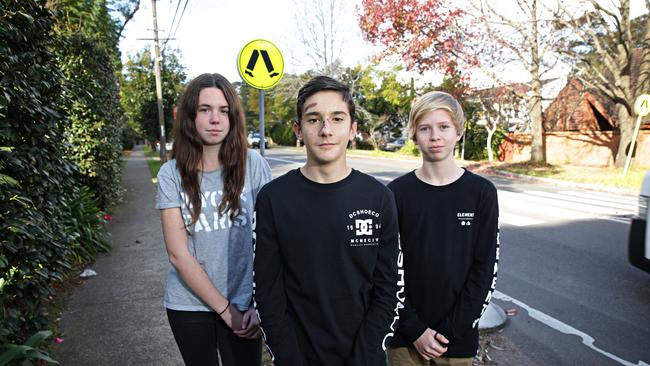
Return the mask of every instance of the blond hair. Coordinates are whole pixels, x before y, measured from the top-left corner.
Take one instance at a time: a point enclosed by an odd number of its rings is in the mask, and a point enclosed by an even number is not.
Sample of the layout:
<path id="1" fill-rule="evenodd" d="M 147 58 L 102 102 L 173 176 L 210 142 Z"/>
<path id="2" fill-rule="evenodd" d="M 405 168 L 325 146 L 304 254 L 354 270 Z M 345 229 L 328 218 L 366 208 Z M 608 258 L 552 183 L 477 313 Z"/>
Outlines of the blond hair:
<path id="1" fill-rule="evenodd" d="M 464 131 L 465 116 L 460 103 L 453 97 L 447 93 L 439 91 L 432 91 L 421 96 L 414 101 L 409 114 L 408 127 L 408 134 L 409 138 L 415 141 L 415 133 L 420 119 L 429 112 L 439 109 L 443 109 L 449 113 L 456 128 L 458 134 L 462 135 Z"/>

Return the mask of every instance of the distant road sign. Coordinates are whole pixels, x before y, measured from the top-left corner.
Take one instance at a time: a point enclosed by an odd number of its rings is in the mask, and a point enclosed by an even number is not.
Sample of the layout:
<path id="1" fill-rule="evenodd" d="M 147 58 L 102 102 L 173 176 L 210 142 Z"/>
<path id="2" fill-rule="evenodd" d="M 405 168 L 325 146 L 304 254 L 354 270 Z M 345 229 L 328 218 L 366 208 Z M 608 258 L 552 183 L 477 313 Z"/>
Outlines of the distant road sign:
<path id="1" fill-rule="evenodd" d="M 282 79 L 284 68 L 284 63 L 282 55 L 279 49 L 272 43 L 266 40 L 258 39 L 250 42 L 243 47 L 239 54 L 237 62 L 239 74 L 246 83 L 255 88 L 265 90 L 273 87 Z"/>
<path id="2" fill-rule="evenodd" d="M 650 95 L 644 94 L 639 96 L 636 100 L 634 105 L 634 109 L 635 113 L 639 116 L 644 117 L 649 114 L 650 114 Z"/>

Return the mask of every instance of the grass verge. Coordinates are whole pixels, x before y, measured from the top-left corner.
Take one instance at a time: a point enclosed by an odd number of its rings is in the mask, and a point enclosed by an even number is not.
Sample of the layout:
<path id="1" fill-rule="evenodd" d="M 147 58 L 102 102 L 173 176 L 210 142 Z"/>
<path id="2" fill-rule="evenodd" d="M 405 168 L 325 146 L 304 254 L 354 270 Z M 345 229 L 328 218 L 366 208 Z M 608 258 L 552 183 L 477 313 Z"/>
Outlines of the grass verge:
<path id="1" fill-rule="evenodd" d="M 567 165 L 539 164 L 528 162 L 521 162 L 519 163 L 507 163 L 493 165 L 496 169 L 513 173 L 537 177 L 549 178 L 580 183 L 591 184 L 635 190 L 639 190 L 644 177 L 650 167 L 631 167 L 624 178 L 623 173 L 623 168 L 607 167 L 590 167 Z"/>
<path id="2" fill-rule="evenodd" d="M 143 148 L 144 154 L 147 159 L 147 163 L 152 176 L 152 182 L 157 185 L 157 175 L 161 165 L 159 154 L 148 146 L 144 145 Z"/>

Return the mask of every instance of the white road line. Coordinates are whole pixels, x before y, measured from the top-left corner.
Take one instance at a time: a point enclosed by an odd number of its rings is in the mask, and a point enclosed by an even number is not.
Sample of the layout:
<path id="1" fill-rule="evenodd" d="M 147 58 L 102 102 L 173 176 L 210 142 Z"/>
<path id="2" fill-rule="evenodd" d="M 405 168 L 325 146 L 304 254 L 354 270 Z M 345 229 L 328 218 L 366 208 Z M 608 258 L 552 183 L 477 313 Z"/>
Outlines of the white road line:
<path id="1" fill-rule="evenodd" d="M 619 223 L 628 224 L 631 222 L 631 219 L 629 218 L 616 217 L 608 216 L 603 216 L 596 218 L 598 219 L 615 222 Z"/>
<path id="2" fill-rule="evenodd" d="M 520 227 L 524 226 L 535 225 L 539 224 L 544 223 L 544 221 L 514 214 L 501 212 L 499 215 L 499 222 L 502 223 Z"/>
<path id="3" fill-rule="evenodd" d="M 524 194 L 529 194 L 540 197 L 548 197 L 546 198 L 567 202 L 567 201 L 602 207 L 607 207 L 613 209 L 621 210 L 627 212 L 631 212 L 636 211 L 636 205 L 628 204 L 621 202 L 614 203 L 610 201 L 605 200 L 601 200 L 596 197 L 586 198 L 579 197 L 571 195 L 562 195 L 555 193 L 540 191 L 531 190 L 529 191 L 524 191 Z"/>
<path id="4" fill-rule="evenodd" d="M 577 336 L 581 338 L 583 344 L 597 352 L 625 366 L 650 366 L 650 364 L 640 360 L 637 364 L 632 363 L 599 348 L 594 345 L 595 339 L 591 336 L 569 325 L 546 314 L 526 304 L 507 295 L 495 290 L 493 294 L 494 298 L 504 301 L 511 302 L 527 311 L 530 317 L 562 333 Z"/>
<path id="5" fill-rule="evenodd" d="M 271 160 L 288 163 L 293 164 L 300 166 L 304 165 L 304 163 L 300 162 L 293 161 L 279 158 L 271 157 L 264 157 L 268 160 Z"/>
<path id="6" fill-rule="evenodd" d="M 627 204 L 634 206 L 638 205 L 638 197 L 624 196 L 618 196 L 600 192 L 584 192 L 574 191 L 568 190 L 570 191 L 559 191 L 558 193 L 560 194 L 578 197 L 588 198 L 592 199 L 595 198 L 600 201 L 610 201 L 608 202 Z"/>
<path id="7" fill-rule="evenodd" d="M 575 203 L 564 200 L 556 200 L 529 195 L 522 193 L 507 191 L 499 191 L 498 193 L 500 202 L 503 202 L 518 205 L 514 207 L 522 207 L 522 202 L 527 202 L 540 205 L 544 207 L 544 214 L 556 208 L 564 212 L 558 214 L 560 215 L 569 214 L 569 217 L 564 217 L 570 219 L 571 217 L 571 212 L 575 212 L 573 218 L 578 218 L 588 213 L 591 214 L 587 217 L 607 215 L 616 215 L 620 213 L 615 210 L 603 207 Z"/>

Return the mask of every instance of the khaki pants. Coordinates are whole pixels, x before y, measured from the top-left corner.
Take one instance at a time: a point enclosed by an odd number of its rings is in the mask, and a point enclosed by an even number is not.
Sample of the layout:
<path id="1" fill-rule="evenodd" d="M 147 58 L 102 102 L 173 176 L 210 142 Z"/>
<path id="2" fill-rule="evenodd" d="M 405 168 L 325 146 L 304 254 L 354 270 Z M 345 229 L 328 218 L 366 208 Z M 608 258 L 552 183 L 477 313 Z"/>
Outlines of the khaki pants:
<path id="1" fill-rule="evenodd" d="M 388 366 L 472 366 L 473 358 L 456 358 L 442 357 L 436 358 L 430 361 L 426 361 L 417 351 L 415 348 L 407 347 L 402 347 L 398 348 L 389 348 L 387 351 Z"/>

